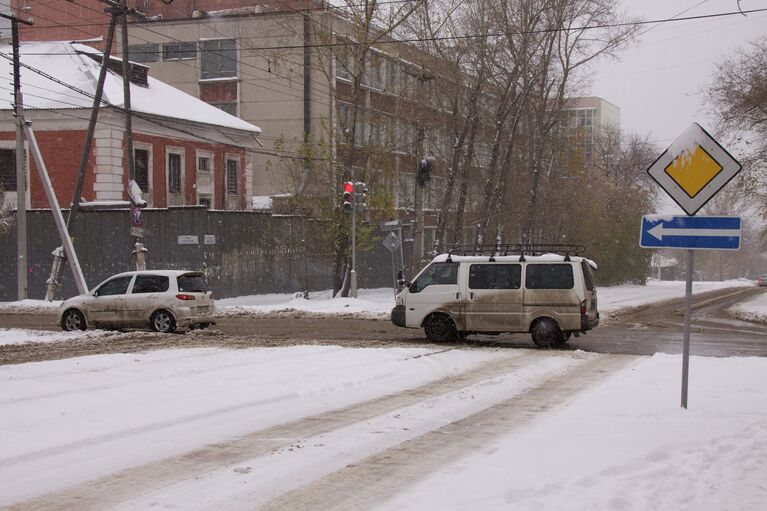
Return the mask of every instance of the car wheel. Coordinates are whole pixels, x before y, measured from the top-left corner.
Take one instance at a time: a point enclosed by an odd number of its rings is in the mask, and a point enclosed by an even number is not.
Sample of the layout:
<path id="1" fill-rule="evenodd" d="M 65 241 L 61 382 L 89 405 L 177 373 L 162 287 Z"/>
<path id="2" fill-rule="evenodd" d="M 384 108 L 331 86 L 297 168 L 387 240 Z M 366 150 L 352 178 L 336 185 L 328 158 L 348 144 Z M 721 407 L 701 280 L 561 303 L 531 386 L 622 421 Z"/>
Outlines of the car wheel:
<path id="1" fill-rule="evenodd" d="M 87 328 L 84 316 L 81 312 L 75 309 L 70 309 L 64 312 L 62 317 L 61 324 L 62 329 L 66 331 L 85 330 Z"/>
<path id="2" fill-rule="evenodd" d="M 556 322 L 549 318 L 542 318 L 535 323 L 531 329 L 532 339 L 535 344 L 540 348 L 549 349 L 559 347 L 565 344 L 567 338 L 563 333 Z"/>
<path id="3" fill-rule="evenodd" d="M 176 327 L 176 323 L 175 319 L 171 313 L 162 309 L 155 312 L 150 319 L 151 329 L 160 333 L 171 333 L 175 331 Z"/>
<path id="4" fill-rule="evenodd" d="M 452 319 L 448 316 L 444 314 L 431 314 L 424 322 L 424 330 L 427 338 L 432 341 L 436 341 L 440 342 L 445 341 L 451 341 L 456 340 L 458 336 L 456 327 Z"/>

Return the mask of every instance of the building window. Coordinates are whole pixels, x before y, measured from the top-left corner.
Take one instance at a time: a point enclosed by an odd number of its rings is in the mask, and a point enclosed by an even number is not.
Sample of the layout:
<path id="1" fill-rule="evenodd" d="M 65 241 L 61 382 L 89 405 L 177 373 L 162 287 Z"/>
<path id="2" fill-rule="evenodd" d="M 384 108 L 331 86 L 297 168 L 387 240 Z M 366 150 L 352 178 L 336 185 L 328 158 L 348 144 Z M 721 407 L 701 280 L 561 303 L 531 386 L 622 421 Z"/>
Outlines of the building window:
<path id="1" fill-rule="evenodd" d="M 181 154 L 175 153 L 168 153 L 167 165 L 168 179 L 168 189 L 169 193 L 181 193 L 181 188 L 182 175 L 181 168 Z"/>
<path id="2" fill-rule="evenodd" d="M 178 43 L 167 43 L 163 45 L 163 58 L 165 61 L 180 60 L 192 60 L 197 58 L 197 47 L 195 42 L 180 42 Z"/>
<path id="3" fill-rule="evenodd" d="M 209 209 L 211 208 L 212 201 L 210 196 L 206 196 L 204 197 L 200 197 L 198 200 L 198 205 L 203 206 Z"/>
<path id="4" fill-rule="evenodd" d="M 0 149 L 0 188 L 5 191 L 17 191 L 16 160 L 16 151 L 13 149 Z"/>
<path id="5" fill-rule="evenodd" d="M 226 184 L 227 194 L 232 195 L 238 195 L 239 167 L 239 160 L 233 159 L 226 159 Z"/>
<path id="6" fill-rule="evenodd" d="M 144 149 L 134 149 L 135 180 L 142 192 L 147 193 L 149 192 L 149 151 Z"/>
<path id="7" fill-rule="evenodd" d="M 386 62 L 383 57 L 377 54 L 373 54 L 369 62 L 367 70 L 369 77 L 368 81 L 371 88 L 380 90 L 384 89 Z"/>
<path id="8" fill-rule="evenodd" d="M 198 157 L 198 161 L 197 170 L 199 172 L 210 172 L 210 158 L 208 157 L 204 157 L 200 156 L 202 157 Z"/>
<path id="9" fill-rule="evenodd" d="M 235 103 L 223 103 L 221 104 L 212 104 L 212 106 L 214 106 L 227 113 L 234 116 L 237 116 L 237 104 Z"/>
<path id="10" fill-rule="evenodd" d="M 234 77 L 237 75 L 237 63 L 235 41 L 232 39 L 223 39 L 219 40 L 209 40 L 201 42 L 202 58 L 202 73 L 201 77 L 204 79 Z"/>
<path id="11" fill-rule="evenodd" d="M 159 44 L 139 44 L 137 45 L 128 45 L 130 61 L 146 63 L 147 62 L 157 62 L 159 59 Z"/>
<path id="12" fill-rule="evenodd" d="M 349 60 L 350 48 L 346 42 L 342 40 L 339 40 L 340 46 L 337 46 L 335 51 L 336 61 L 336 78 L 348 81 L 352 81 L 352 76 L 349 67 L 350 58 Z"/>

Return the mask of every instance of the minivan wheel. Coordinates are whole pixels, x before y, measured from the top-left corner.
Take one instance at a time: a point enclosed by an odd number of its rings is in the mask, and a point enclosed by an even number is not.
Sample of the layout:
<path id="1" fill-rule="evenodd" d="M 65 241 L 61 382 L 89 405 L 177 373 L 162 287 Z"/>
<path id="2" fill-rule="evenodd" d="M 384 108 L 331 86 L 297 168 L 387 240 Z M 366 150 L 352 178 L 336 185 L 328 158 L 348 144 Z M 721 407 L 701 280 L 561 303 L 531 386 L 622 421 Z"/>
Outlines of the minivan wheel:
<path id="1" fill-rule="evenodd" d="M 85 319 L 82 313 L 75 309 L 69 309 L 63 314 L 61 324 L 62 329 L 66 331 L 86 330 L 86 324 Z"/>
<path id="2" fill-rule="evenodd" d="M 542 318 L 535 323 L 531 329 L 532 339 L 535 344 L 540 348 L 549 349 L 563 346 L 569 336 L 565 336 L 555 321 L 549 318 Z"/>
<path id="3" fill-rule="evenodd" d="M 176 320 L 170 312 L 161 309 L 155 312 L 150 319 L 150 323 L 153 330 L 160 333 L 171 333 L 175 331 L 176 327 Z"/>
<path id="4" fill-rule="evenodd" d="M 432 341 L 436 341 L 440 342 L 445 341 L 452 341 L 457 339 L 458 335 L 457 330 L 453 321 L 450 317 L 444 314 L 431 314 L 424 322 L 424 330 L 427 338 Z"/>

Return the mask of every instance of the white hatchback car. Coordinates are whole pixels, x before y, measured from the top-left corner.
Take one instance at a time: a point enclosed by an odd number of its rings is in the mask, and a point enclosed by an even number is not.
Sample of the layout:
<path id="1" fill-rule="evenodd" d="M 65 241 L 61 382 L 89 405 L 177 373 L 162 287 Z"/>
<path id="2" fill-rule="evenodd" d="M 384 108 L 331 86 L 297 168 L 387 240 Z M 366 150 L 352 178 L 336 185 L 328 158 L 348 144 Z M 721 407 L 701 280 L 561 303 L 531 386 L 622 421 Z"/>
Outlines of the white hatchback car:
<path id="1" fill-rule="evenodd" d="M 137 271 L 122 273 L 111 277 L 86 294 L 79 295 L 64 301 L 59 309 L 59 323 L 64 331 L 83 330 L 89 327 L 100 328 L 149 328 L 158 332 L 172 332 L 179 328 L 205 328 L 214 323 L 214 299 L 202 272 L 169 270 L 165 271 Z"/>

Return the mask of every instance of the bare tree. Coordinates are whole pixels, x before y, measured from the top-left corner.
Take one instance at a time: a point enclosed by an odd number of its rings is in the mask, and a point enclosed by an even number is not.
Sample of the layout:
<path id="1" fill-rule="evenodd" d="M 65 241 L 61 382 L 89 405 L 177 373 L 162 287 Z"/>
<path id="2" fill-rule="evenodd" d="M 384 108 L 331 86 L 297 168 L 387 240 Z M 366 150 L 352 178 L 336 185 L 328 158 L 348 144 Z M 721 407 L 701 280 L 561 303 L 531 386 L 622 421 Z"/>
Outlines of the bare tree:
<path id="1" fill-rule="evenodd" d="M 707 92 L 711 109 L 717 120 L 717 131 L 742 151 L 744 168 L 740 182 L 743 194 L 757 200 L 762 214 L 767 216 L 767 194 L 765 194 L 765 173 L 767 169 L 767 37 L 762 37 L 737 51 L 719 64 Z"/>

